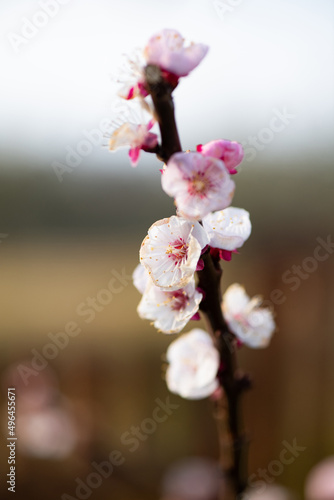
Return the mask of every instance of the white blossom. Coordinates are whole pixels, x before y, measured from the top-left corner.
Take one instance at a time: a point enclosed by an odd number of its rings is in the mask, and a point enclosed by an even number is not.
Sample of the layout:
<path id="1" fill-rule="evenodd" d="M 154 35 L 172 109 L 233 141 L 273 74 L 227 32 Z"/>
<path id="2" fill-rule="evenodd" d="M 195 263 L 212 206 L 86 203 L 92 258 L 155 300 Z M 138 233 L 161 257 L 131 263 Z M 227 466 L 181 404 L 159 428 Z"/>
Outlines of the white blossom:
<path id="1" fill-rule="evenodd" d="M 119 71 L 119 74 L 112 79 L 122 85 L 118 93 L 120 97 L 127 100 L 131 100 L 138 97 L 142 103 L 144 99 L 148 94 L 145 88 L 145 79 L 144 70 L 146 63 L 142 49 L 136 48 L 131 55 L 124 55 L 124 58 L 122 66 Z"/>
<path id="2" fill-rule="evenodd" d="M 109 141 L 109 150 L 114 151 L 122 147 L 130 147 L 129 151 L 129 155 L 132 166 L 136 166 L 138 162 L 141 149 L 153 149 L 158 143 L 158 136 L 154 133 L 148 131 L 154 126 L 154 120 L 150 120 L 149 124 L 141 124 L 125 123 L 113 133 Z"/>
<path id="3" fill-rule="evenodd" d="M 202 294 L 196 290 L 194 278 L 184 288 L 173 291 L 164 291 L 160 288 L 154 285 L 151 280 L 138 306 L 137 311 L 140 317 L 144 319 L 148 319 L 154 321 L 154 326 L 164 333 L 176 333 L 180 332 L 199 309 L 199 305 L 202 299 Z"/>
<path id="4" fill-rule="evenodd" d="M 145 66 L 149 64 L 158 66 L 164 74 L 163 76 L 177 84 L 178 79 L 189 74 L 198 65 L 208 52 L 209 46 L 198 43 L 186 43 L 185 39 L 176 30 L 168 29 L 163 29 L 150 38 L 144 50 L 137 48 L 131 56 L 127 56 L 123 64 L 119 74 L 114 80 L 123 85 L 119 91 L 119 96 L 127 100 L 138 98 L 144 103 L 144 98 L 148 95 L 145 77 Z"/>
<path id="5" fill-rule="evenodd" d="M 272 312 L 267 308 L 260 307 L 262 300 L 260 297 L 256 296 L 250 299 L 241 285 L 237 284 L 232 284 L 226 291 L 223 297 L 222 309 L 226 321 L 230 329 L 237 337 L 242 342 L 252 348 L 262 348 L 267 347 L 274 332 L 275 328 L 275 324 Z"/>
<path id="6" fill-rule="evenodd" d="M 211 247 L 231 251 L 241 247 L 251 234 L 251 224 L 249 216 L 249 212 L 243 209 L 233 207 L 229 207 L 223 210 L 211 213 L 203 218 L 203 226 L 207 233 L 210 240 L 209 244 Z"/>
<path id="7" fill-rule="evenodd" d="M 155 222 L 148 231 L 148 234 L 143 241 L 140 250 L 140 262 L 144 265 L 155 285 L 167 291 L 173 291 L 184 287 L 192 280 L 203 249 L 208 243 L 208 238 L 204 229 L 198 222 L 192 222 L 177 216 L 172 216 Z"/>
<path id="8" fill-rule="evenodd" d="M 191 153 L 185 153 L 181 152 L 173 155 L 168 162 L 167 166 L 162 175 L 162 188 L 169 196 L 174 197 L 178 212 L 181 216 L 191 220 L 200 220 L 211 212 L 217 210 L 223 209 L 230 205 L 235 189 L 235 184 L 230 178 L 229 172 L 222 161 L 218 159 L 204 156 L 200 153 L 195 152 Z"/>
<path id="9" fill-rule="evenodd" d="M 195 43 L 185 44 L 185 39 L 176 30 L 168 29 L 164 29 L 150 38 L 148 43 L 144 50 L 144 56 L 147 63 L 158 66 L 162 69 L 180 77 L 188 75 L 201 61 L 207 53 L 208 49 L 207 45 Z"/>
<path id="10" fill-rule="evenodd" d="M 167 351 L 167 360 L 169 364 L 166 374 L 166 380 L 169 390 L 187 399 L 201 399 L 209 396 L 214 393 L 219 386 L 217 378 L 217 374 L 220 362 L 220 357 L 218 352 L 213 343 L 212 339 L 208 333 L 201 329 L 194 329 L 172 342 Z"/>

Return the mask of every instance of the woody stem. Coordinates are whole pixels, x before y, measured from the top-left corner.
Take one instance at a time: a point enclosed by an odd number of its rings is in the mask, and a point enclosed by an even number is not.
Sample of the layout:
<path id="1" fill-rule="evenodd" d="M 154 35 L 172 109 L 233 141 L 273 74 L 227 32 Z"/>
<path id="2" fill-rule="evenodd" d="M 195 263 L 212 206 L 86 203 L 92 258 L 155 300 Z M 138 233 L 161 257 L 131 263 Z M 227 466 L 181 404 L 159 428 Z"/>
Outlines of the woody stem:
<path id="1" fill-rule="evenodd" d="M 240 396 L 247 384 L 244 379 L 238 376 L 235 348 L 233 337 L 228 329 L 221 310 L 221 299 L 220 284 L 222 273 L 218 259 L 213 258 L 208 249 L 202 256 L 204 267 L 202 271 L 198 271 L 199 281 L 198 285 L 204 292 L 204 297 L 201 303 L 200 309 L 204 316 L 211 334 L 220 353 L 221 365 L 218 376 L 220 384 L 223 389 L 222 395 L 216 404 L 220 454 L 220 463 L 224 481 L 224 499 L 235 500 L 246 488 L 246 453 L 247 443 L 242 428 L 240 405 Z M 148 65 L 145 69 L 147 89 L 153 100 L 155 116 L 159 125 L 161 136 L 161 142 L 158 157 L 166 163 L 173 154 L 182 150 L 175 119 L 174 106 L 172 95 L 174 88 L 161 74 L 161 70 L 156 66 Z"/>

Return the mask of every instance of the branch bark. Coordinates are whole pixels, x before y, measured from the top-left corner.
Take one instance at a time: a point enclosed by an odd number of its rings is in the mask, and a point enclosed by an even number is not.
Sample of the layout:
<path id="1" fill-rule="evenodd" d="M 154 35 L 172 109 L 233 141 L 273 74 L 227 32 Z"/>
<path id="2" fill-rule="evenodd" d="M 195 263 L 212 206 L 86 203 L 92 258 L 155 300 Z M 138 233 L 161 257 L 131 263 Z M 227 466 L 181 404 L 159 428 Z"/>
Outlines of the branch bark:
<path id="1" fill-rule="evenodd" d="M 153 101 L 155 112 L 155 116 L 159 125 L 161 136 L 161 145 L 158 157 L 166 163 L 173 154 L 182 150 L 175 119 L 174 104 L 172 94 L 174 87 L 162 77 L 160 68 L 153 65 L 148 65 L 145 69 L 145 76 L 148 89 Z"/>
<path id="2" fill-rule="evenodd" d="M 249 388 L 249 381 L 248 377 L 240 374 L 237 369 L 236 348 L 236 342 L 233 336 L 229 331 L 223 316 L 221 306 L 221 293 L 220 286 L 222 271 L 218 259 L 214 259 L 208 250 L 202 257 L 204 261 L 204 267 L 202 271 L 198 271 L 199 281 L 198 286 L 205 291 L 205 296 L 201 303 L 200 309 L 204 313 L 209 330 L 216 342 L 217 347 L 220 353 L 221 367 L 219 374 L 219 380 L 223 390 L 221 398 L 216 403 L 216 415 L 220 448 L 220 462 L 227 487 L 224 498 L 234 499 L 244 491 L 247 485 L 246 471 L 247 467 L 247 440 L 243 428 L 241 414 L 240 401 L 243 390 Z"/>
<path id="3" fill-rule="evenodd" d="M 246 465 L 247 443 L 243 429 L 241 417 L 240 400 L 243 389 L 248 388 L 249 384 L 248 377 L 238 375 L 236 356 L 236 347 L 233 335 L 229 331 L 223 316 L 221 308 L 221 295 L 220 286 L 222 271 L 218 260 L 212 257 L 208 249 L 202 256 L 204 263 L 204 269 L 198 272 L 199 282 L 198 286 L 205 292 L 200 308 L 205 318 L 210 332 L 213 337 L 220 354 L 221 362 L 221 367 L 219 371 L 219 380 L 223 389 L 221 398 L 215 402 L 215 415 L 217 422 L 219 439 L 220 461 L 224 485 L 221 493 L 224 500 L 235 500 L 245 490 L 247 482 L 246 475 Z M 147 88 L 153 100 L 155 115 L 159 125 L 161 134 L 161 145 L 159 149 L 158 157 L 165 162 L 175 153 L 182 151 L 176 124 L 172 94 L 175 87 L 162 77 L 160 68 L 149 64 L 145 70 Z"/>

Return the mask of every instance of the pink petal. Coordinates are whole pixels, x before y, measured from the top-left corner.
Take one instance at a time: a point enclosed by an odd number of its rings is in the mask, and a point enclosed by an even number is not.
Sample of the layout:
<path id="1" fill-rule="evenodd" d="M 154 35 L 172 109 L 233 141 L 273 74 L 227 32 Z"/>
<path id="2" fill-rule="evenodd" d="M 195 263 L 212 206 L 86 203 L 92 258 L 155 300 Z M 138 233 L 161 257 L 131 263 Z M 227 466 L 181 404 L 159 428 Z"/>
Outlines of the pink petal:
<path id="1" fill-rule="evenodd" d="M 216 248 L 211 248 L 210 250 L 210 254 L 211 254 L 213 258 L 219 258 L 226 261 L 231 261 L 233 252 L 234 253 L 238 253 L 236 254 L 240 253 L 236 250 L 229 251 L 227 250 Z"/>
<path id="2" fill-rule="evenodd" d="M 244 156 L 244 152 L 242 147 L 239 143 L 235 142 L 230 142 L 230 143 L 226 145 L 226 148 L 223 160 L 226 166 L 229 170 L 231 174 L 237 173 L 236 172 L 235 167 L 237 167 L 242 161 Z"/>
<path id="3" fill-rule="evenodd" d="M 220 249 L 211 247 L 210 250 L 210 254 L 214 259 L 218 259 L 219 261 L 220 255 L 219 250 Z"/>
<path id="4" fill-rule="evenodd" d="M 182 216 L 191 220 L 198 220 L 202 219 L 211 212 L 218 210 L 222 210 L 230 205 L 234 193 L 235 185 L 231 179 L 228 170 L 220 159 L 205 156 L 197 152 L 191 152 L 187 153 L 179 152 L 172 155 L 168 162 L 165 173 L 161 179 L 163 190 L 170 196 L 174 197 L 178 212 Z"/>
<path id="5" fill-rule="evenodd" d="M 231 261 L 232 257 L 232 251 L 231 251 L 220 249 L 219 254 L 221 259 L 227 261 Z"/>
<path id="6" fill-rule="evenodd" d="M 237 170 L 235 169 L 230 169 L 229 172 L 231 175 L 237 174 Z"/>
<path id="7" fill-rule="evenodd" d="M 158 143 L 158 136 L 154 133 L 152 133 L 148 132 L 142 144 L 142 149 L 145 150 L 150 150 L 156 147 Z"/>
<path id="8" fill-rule="evenodd" d="M 220 159 L 223 161 L 230 174 L 234 174 L 238 172 L 234 169 L 240 164 L 243 159 L 244 153 L 242 146 L 238 143 L 234 141 L 222 140 L 215 140 L 208 143 L 203 146 L 201 145 L 197 147 L 202 149 L 196 149 L 200 152 L 205 156 L 208 156 Z"/>
<path id="9" fill-rule="evenodd" d="M 171 86 L 174 90 L 177 86 L 179 81 L 179 76 L 172 73 L 168 71 L 162 70 L 161 72 L 162 76 Z"/>
<path id="10" fill-rule="evenodd" d="M 143 97 L 149 96 L 148 95 L 148 93 L 143 83 L 142 82 L 138 82 L 137 85 L 138 93 Z"/>
<path id="11" fill-rule="evenodd" d="M 204 269 L 204 263 L 203 259 L 199 259 L 198 263 L 197 264 L 196 271 L 200 271 Z"/>
<path id="12" fill-rule="evenodd" d="M 208 46 L 201 44 L 194 44 L 194 43 L 187 47 L 184 46 L 184 41 L 181 35 L 175 30 L 165 29 L 151 37 L 145 49 L 145 56 L 148 64 L 157 65 L 162 69 L 179 77 L 188 75 L 201 61 L 205 56 L 208 50 Z"/>
<path id="13" fill-rule="evenodd" d="M 131 165 L 134 167 L 136 167 L 138 163 L 140 154 L 140 147 L 134 147 L 136 148 L 132 148 L 129 150 L 129 154 Z"/>
<path id="14" fill-rule="evenodd" d="M 148 132 L 154 125 L 155 121 L 153 118 L 148 122 L 147 127 Z"/>
<path id="15" fill-rule="evenodd" d="M 197 321 L 201 319 L 200 315 L 198 312 L 196 313 L 189 319 Z"/>
<path id="16" fill-rule="evenodd" d="M 134 87 L 131 87 L 128 94 L 126 98 L 128 100 L 130 100 L 134 98 L 135 91 Z"/>
<path id="17" fill-rule="evenodd" d="M 208 52 L 208 46 L 201 44 L 193 44 L 192 46 L 180 53 L 171 53 L 167 59 L 165 63 L 169 66 L 163 68 L 179 76 L 187 76 L 192 70 L 196 68 Z"/>
<path id="18" fill-rule="evenodd" d="M 146 97 L 148 94 L 143 83 L 141 82 L 137 82 L 136 84 L 129 89 L 127 94 L 123 95 L 122 93 L 121 96 L 127 100 L 131 100 L 138 96 Z"/>

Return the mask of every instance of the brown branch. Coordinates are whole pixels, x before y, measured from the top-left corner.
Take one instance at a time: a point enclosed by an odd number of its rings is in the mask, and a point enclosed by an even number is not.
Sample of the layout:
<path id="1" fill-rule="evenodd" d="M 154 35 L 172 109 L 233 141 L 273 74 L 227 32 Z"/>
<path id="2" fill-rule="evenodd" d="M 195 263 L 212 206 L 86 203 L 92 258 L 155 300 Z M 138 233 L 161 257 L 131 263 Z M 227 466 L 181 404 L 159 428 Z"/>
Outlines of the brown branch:
<path id="1" fill-rule="evenodd" d="M 221 363 L 221 368 L 219 372 L 219 380 L 223 390 L 221 399 L 217 401 L 215 414 L 218 428 L 220 453 L 220 462 L 224 479 L 224 499 L 229 500 L 236 499 L 244 490 L 246 486 L 246 450 L 247 444 L 242 429 L 240 413 L 240 398 L 242 391 L 247 385 L 247 378 L 238 376 L 236 365 L 235 343 L 233 335 L 229 331 L 222 313 L 220 284 L 222 273 L 218 259 L 213 258 L 208 250 L 202 257 L 205 265 L 203 270 L 198 272 L 199 282 L 198 286 L 205 292 L 200 308 L 206 319 L 210 332 L 214 339 L 220 353 Z M 160 68 L 149 64 L 145 69 L 147 88 L 153 100 L 156 118 L 159 124 L 161 135 L 161 145 L 157 156 L 165 162 L 175 153 L 182 150 L 175 120 L 173 99 L 172 94 L 174 88 L 161 74 Z"/>
<path id="2" fill-rule="evenodd" d="M 159 158 L 166 163 L 172 154 L 182 151 L 180 141 L 175 121 L 174 106 L 172 95 L 174 87 L 162 77 L 160 68 L 153 65 L 148 65 L 145 69 L 145 73 L 147 88 L 152 98 L 155 110 L 156 118 L 159 125 L 161 136 L 161 148 L 159 152 Z"/>
<path id="3" fill-rule="evenodd" d="M 199 308 L 205 315 L 209 330 L 215 339 L 220 355 L 222 365 L 219 374 L 220 383 L 224 390 L 221 399 L 215 404 L 219 410 L 216 416 L 220 443 L 220 461 L 225 478 L 230 484 L 228 488 L 230 495 L 224 498 L 234 498 L 245 490 L 247 482 L 246 470 L 247 441 L 242 426 L 240 404 L 240 398 L 243 390 L 249 387 L 248 378 L 238 374 L 237 367 L 235 339 L 228 329 L 222 313 L 220 283 L 222 275 L 222 271 L 218 260 L 212 258 L 208 250 L 202 257 L 204 261 L 204 267 L 202 271 L 198 271 L 199 281 L 198 286 L 206 292 Z M 226 426 L 226 417 L 228 421 L 228 426 Z"/>

